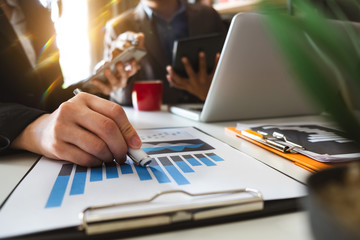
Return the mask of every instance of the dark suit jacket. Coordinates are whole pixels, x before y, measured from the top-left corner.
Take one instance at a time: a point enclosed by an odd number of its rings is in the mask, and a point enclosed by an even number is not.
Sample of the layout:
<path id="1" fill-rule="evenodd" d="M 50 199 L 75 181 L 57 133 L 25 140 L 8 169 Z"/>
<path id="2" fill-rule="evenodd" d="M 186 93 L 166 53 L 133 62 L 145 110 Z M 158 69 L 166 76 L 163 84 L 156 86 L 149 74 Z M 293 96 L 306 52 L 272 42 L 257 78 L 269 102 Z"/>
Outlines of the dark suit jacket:
<path id="1" fill-rule="evenodd" d="M 38 62 L 42 61 L 42 64 L 38 64 L 35 70 L 32 68 L 24 50 L 18 39 L 16 34 L 4 13 L 0 7 L 0 57 L 1 61 L 0 68 L 0 152 L 4 151 L 26 126 L 43 113 L 53 111 L 62 102 L 68 99 L 72 96 L 72 88 L 65 90 L 62 89 L 63 79 L 58 60 L 56 57 L 58 54 L 56 47 L 53 45 L 43 49 L 43 47 L 51 37 L 54 37 L 54 30 L 49 11 L 43 8 L 37 0 L 20 0 L 19 2 L 23 10 L 27 24 L 27 29 L 30 34 L 35 51 L 38 55 Z M 52 59 L 55 61 L 43 61 L 45 59 Z"/>
<path id="2" fill-rule="evenodd" d="M 188 93 L 170 86 L 166 78 L 167 73 L 166 66 L 171 64 L 167 58 L 163 49 L 160 41 L 156 32 L 156 28 L 146 14 L 141 3 L 136 8 L 128 11 L 109 21 L 106 27 L 104 56 L 106 60 L 112 57 L 110 50 L 111 42 L 115 40 L 117 36 L 126 31 L 141 32 L 145 33 L 145 46 L 148 54 L 141 61 L 141 69 L 134 77 L 130 79 L 127 87 L 122 90 L 122 98 L 119 102 L 126 105 L 131 104 L 131 95 L 132 85 L 135 80 L 162 80 L 164 84 L 163 94 L 163 103 L 170 103 L 199 102 L 200 100 Z M 225 33 L 225 27 L 220 17 L 214 9 L 200 4 L 186 4 L 186 12 L 188 20 L 189 37 L 205 35 L 213 33 Z"/>

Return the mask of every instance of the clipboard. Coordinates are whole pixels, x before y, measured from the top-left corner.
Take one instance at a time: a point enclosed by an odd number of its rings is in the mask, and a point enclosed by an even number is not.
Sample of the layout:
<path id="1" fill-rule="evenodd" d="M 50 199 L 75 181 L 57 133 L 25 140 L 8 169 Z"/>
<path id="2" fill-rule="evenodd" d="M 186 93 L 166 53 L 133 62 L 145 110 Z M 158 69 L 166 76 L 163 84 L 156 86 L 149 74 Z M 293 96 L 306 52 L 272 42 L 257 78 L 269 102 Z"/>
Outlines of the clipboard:
<path id="1" fill-rule="evenodd" d="M 238 131 L 236 127 L 226 127 L 225 130 L 226 132 L 235 137 L 244 139 L 265 149 L 283 157 L 291 161 L 295 164 L 303 168 L 312 172 L 316 172 L 320 170 L 337 166 L 339 166 L 339 162 L 338 164 L 324 163 L 320 162 L 298 153 L 292 153 L 290 149 L 289 151 L 284 151 L 284 147 L 280 146 L 276 147 L 276 144 L 270 145 L 263 141 L 255 140 L 255 139 L 245 135 L 239 130 Z M 259 134 L 258 133 L 259 139 L 261 139 L 261 135 Z"/>
<path id="2" fill-rule="evenodd" d="M 254 189 L 240 189 L 229 191 L 222 191 L 194 194 L 180 190 L 171 190 L 162 192 L 155 195 L 151 198 L 147 200 L 89 207 L 84 210 L 80 215 L 82 222 L 78 229 L 88 235 L 95 235 L 114 232 L 118 232 L 153 227 L 168 226 L 183 222 L 187 223 L 194 222 L 233 215 L 262 210 L 264 206 L 264 202 L 261 193 Z M 215 201 L 206 201 L 206 203 L 199 203 L 189 202 L 180 207 L 174 208 L 170 207 L 166 208 L 133 211 L 130 211 L 126 214 L 116 214 L 116 209 L 133 206 L 137 208 L 155 201 L 160 198 L 166 195 L 179 193 L 186 195 L 192 198 L 201 198 L 201 202 L 205 199 Z M 245 198 L 239 197 L 245 194 L 249 196 Z"/>
<path id="3" fill-rule="evenodd" d="M 157 194 L 150 199 L 143 201 L 89 207 L 79 214 L 79 218 L 83 220 L 80 226 L 42 232 L 26 235 L 22 235 L 11 239 L 31 240 L 46 239 L 107 239 L 132 237 L 197 227 L 250 219 L 269 216 L 297 211 L 301 208 L 299 203 L 301 199 L 296 198 L 266 201 L 264 201 L 260 192 L 254 189 L 245 188 L 236 190 L 217 192 L 211 192 L 200 194 L 193 194 L 183 191 L 167 191 Z M 213 204 L 209 204 L 195 207 L 190 205 L 181 209 L 155 212 L 148 212 L 140 214 L 130 214 L 133 216 L 118 216 L 116 219 L 105 215 L 100 218 L 88 218 L 89 212 L 127 206 L 141 204 L 146 204 L 162 196 L 174 193 L 179 193 L 194 197 L 203 197 L 216 198 L 220 196 L 230 196 L 238 194 L 248 194 L 252 196 L 245 199 L 238 199 L 219 201 Z"/>
<path id="4" fill-rule="evenodd" d="M 265 202 L 260 192 L 254 189 L 248 188 L 225 191 L 220 191 L 195 194 L 180 190 L 172 190 L 161 192 L 146 200 L 95 206 L 89 207 L 85 209 L 79 214 L 82 224 L 76 227 L 53 230 L 27 235 L 23 235 L 11 239 L 26 239 L 30 240 L 45 239 L 66 239 L 111 238 L 131 237 L 148 234 L 199 226 L 207 226 L 211 224 L 228 222 L 236 220 L 247 219 L 257 217 L 262 217 L 275 214 L 294 211 L 298 209 L 297 203 L 299 199 L 294 199 L 276 200 Z M 160 198 L 170 194 L 182 194 L 192 198 L 197 198 L 213 200 L 206 203 L 197 204 L 192 202 L 175 209 L 171 208 L 161 208 L 156 210 L 138 211 L 131 211 L 127 214 L 121 214 L 117 215 L 116 209 L 131 206 L 136 207 L 153 202 Z M 247 198 L 242 196 L 247 194 Z"/>
<path id="5" fill-rule="evenodd" d="M 295 211 L 299 209 L 299 200 L 306 195 L 304 185 L 266 166 L 220 141 L 194 128 L 166 128 L 162 129 L 147 129 L 139 131 L 144 139 L 160 136 L 162 140 L 143 141 L 146 150 L 153 152 L 154 165 L 143 168 L 130 163 L 120 165 L 104 164 L 100 167 L 86 168 L 71 163 L 41 158 L 12 193 L 0 212 L 0 225 L 5 226 L 4 231 L 0 231 L 0 237 L 19 239 L 66 239 L 132 237 L 141 235 L 216 224 Z M 258 177 L 248 172 L 257 171 L 262 176 L 269 177 L 272 181 L 255 181 Z M 169 151 L 177 151 L 164 158 L 164 147 Z M 184 165 L 186 161 L 194 171 L 185 171 Z M 144 180 L 144 170 L 151 174 L 151 179 Z M 14 212 L 26 214 L 21 218 L 14 217 Z M 111 179 L 114 168 L 119 175 Z M 24 202 L 24 196 L 33 196 Z M 162 183 L 166 176 L 170 178 Z M 276 187 L 272 182 L 280 183 Z M 200 175 L 196 171 L 206 173 Z"/>
<path id="6" fill-rule="evenodd" d="M 79 214 L 79 217 L 83 219 L 83 223 L 80 226 L 42 232 L 11 238 L 12 239 L 30 240 L 49 239 L 109 239 L 142 236 L 149 234 L 154 234 L 196 227 L 206 226 L 256 218 L 269 216 L 297 211 L 301 208 L 299 203 L 301 199 L 296 198 L 266 201 L 264 201 L 260 192 L 254 189 L 239 189 L 230 191 L 216 192 L 212 192 L 201 194 L 192 194 L 181 191 L 166 191 L 158 194 L 146 201 L 123 203 L 100 206 L 89 207 Z M 123 207 L 136 204 L 147 203 L 167 194 L 173 193 L 180 193 L 194 197 L 205 197 L 228 196 L 238 194 L 249 194 L 251 197 L 241 200 L 240 199 L 219 201 L 215 204 L 204 205 L 201 207 L 194 208 L 189 206 L 175 211 L 167 211 L 155 213 L 142 214 L 130 216 L 119 216 L 118 218 L 104 217 L 95 219 L 91 219 L 86 216 L 90 211 L 94 211 L 107 209 L 109 210 L 115 207 Z M 152 220 L 155 224 L 149 224 Z"/>

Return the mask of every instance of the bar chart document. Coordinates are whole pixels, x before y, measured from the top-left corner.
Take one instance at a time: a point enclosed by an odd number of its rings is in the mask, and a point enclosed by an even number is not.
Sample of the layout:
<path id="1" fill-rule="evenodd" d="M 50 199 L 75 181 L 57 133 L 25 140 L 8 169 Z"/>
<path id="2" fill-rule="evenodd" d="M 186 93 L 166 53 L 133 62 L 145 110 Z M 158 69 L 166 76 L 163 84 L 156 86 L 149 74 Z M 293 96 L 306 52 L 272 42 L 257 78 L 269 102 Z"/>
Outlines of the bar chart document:
<path id="1" fill-rule="evenodd" d="M 143 142 L 142 149 L 152 157 L 152 161 L 149 167 L 136 166 L 129 158 L 123 165 L 113 162 L 97 167 L 88 168 L 64 161 L 56 161 L 42 157 L 17 187 L 0 210 L 0 238 L 77 226 L 82 224 L 78 214 L 88 207 L 116 203 L 138 201 L 150 198 L 160 192 L 175 190 L 181 190 L 195 194 L 202 193 L 247 188 L 255 189 L 261 192 L 265 201 L 272 200 L 302 197 L 306 194 L 305 186 L 222 142 L 194 128 L 167 128 L 159 129 L 138 130 L 139 135 Z M 166 202 L 167 206 L 176 206 L 182 202 L 178 197 L 167 197 Z"/>

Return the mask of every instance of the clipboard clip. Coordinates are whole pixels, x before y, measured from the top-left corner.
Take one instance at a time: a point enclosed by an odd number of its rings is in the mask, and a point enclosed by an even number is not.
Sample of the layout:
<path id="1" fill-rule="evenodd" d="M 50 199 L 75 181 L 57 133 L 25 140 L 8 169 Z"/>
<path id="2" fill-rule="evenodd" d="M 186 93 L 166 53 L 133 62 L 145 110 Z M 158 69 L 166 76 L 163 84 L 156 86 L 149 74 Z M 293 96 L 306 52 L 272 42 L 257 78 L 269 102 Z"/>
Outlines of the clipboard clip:
<path id="1" fill-rule="evenodd" d="M 254 140 L 259 141 L 263 144 L 276 149 L 285 153 L 298 153 L 298 148 L 303 150 L 306 149 L 302 146 L 287 139 L 285 135 L 281 133 L 277 132 L 274 132 L 271 134 L 261 131 L 254 132 L 254 131 L 247 129 L 242 131 L 242 134 Z"/>
<path id="2" fill-rule="evenodd" d="M 79 227 L 79 230 L 84 232 L 88 235 L 100 234 L 118 231 L 122 231 L 161 226 L 184 222 L 196 221 L 260 210 L 264 208 L 264 202 L 261 193 L 255 189 L 245 188 L 236 190 L 211 192 L 195 194 L 180 190 L 172 190 L 166 191 L 156 194 L 149 199 L 130 202 L 119 203 L 89 207 L 84 210 L 80 215 L 82 223 Z M 165 199 L 172 194 L 178 194 L 175 199 L 172 195 L 172 202 Z M 184 197 L 188 200 L 182 201 Z M 174 205 L 174 198 L 176 201 Z"/>

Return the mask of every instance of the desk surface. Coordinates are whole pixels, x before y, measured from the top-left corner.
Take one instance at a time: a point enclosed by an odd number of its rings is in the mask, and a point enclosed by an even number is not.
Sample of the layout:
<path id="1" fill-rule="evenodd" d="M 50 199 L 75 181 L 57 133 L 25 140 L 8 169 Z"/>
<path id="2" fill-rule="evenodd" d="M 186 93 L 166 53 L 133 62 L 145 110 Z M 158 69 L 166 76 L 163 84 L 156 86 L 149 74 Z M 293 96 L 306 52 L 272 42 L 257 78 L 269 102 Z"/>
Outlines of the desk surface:
<path id="1" fill-rule="evenodd" d="M 215 239 L 224 238 L 228 239 L 236 236 L 240 236 L 245 239 L 258 239 L 262 238 L 273 239 L 312 239 L 308 224 L 308 221 L 306 212 L 298 212 L 288 214 L 237 222 L 186 230 L 176 231 L 160 234 L 144 236 L 139 239 L 193 239 L 198 238 Z M 131 108 L 125 108 L 129 119 L 136 129 L 174 127 L 193 126 L 219 139 L 262 162 L 299 181 L 304 183 L 309 175 L 309 172 L 278 156 L 241 139 L 236 139 L 225 133 L 225 127 L 230 126 L 235 126 L 237 122 L 203 123 L 193 121 L 171 114 L 166 111 L 166 105 L 161 112 L 140 112 L 136 111 Z M 20 154 L 12 156 L 5 156 L 0 158 L 0 204 L 4 202 L 7 197 L 22 178 L 39 157 L 33 154 Z M 308 117 L 297 117 L 282 119 L 274 119 L 245 121 L 241 121 L 241 123 L 251 124 L 256 123 L 269 123 L 309 121 L 317 120 L 321 121 L 321 117 Z"/>

